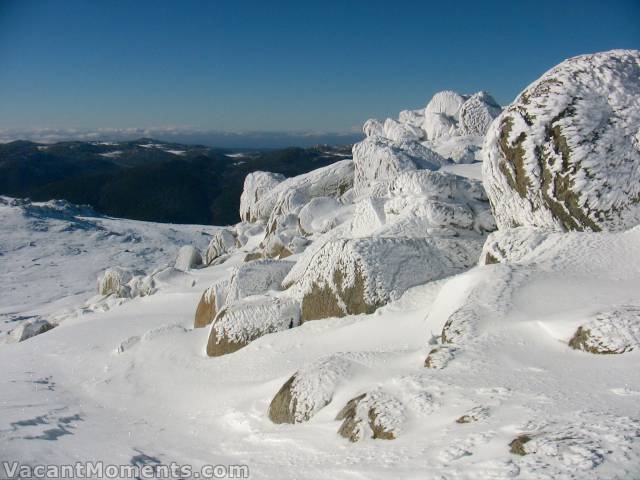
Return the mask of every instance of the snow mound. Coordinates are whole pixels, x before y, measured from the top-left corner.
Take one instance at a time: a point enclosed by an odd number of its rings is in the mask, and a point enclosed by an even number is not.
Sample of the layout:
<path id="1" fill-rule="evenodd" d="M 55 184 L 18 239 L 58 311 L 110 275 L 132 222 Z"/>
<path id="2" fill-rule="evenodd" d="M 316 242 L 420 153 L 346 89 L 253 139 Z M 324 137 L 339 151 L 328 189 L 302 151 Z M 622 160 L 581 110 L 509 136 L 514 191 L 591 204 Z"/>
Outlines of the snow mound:
<path id="1" fill-rule="evenodd" d="M 440 114 L 449 117 L 455 121 L 458 121 L 458 114 L 466 98 L 454 91 L 447 90 L 436 93 L 429 102 L 425 109 L 425 114 Z"/>
<path id="2" fill-rule="evenodd" d="M 275 423 L 297 423 L 306 422 L 321 409 L 331 402 L 337 388 L 351 377 L 353 373 L 363 366 L 341 355 L 333 355 L 312 363 L 297 371 L 281 388 L 271 402 L 268 414 L 270 419 Z"/>
<path id="3" fill-rule="evenodd" d="M 389 440 L 396 439 L 406 418 L 403 404 L 395 397 L 380 389 L 376 389 L 358 396 L 349 401 L 335 419 L 343 421 L 337 433 L 353 442 L 358 442 L 369 438 Z"/>
<path id="4" fill-rule="evenodd" d="M 284 281 L 284 287 L 293 284 L 292 295 L 301 300 L 302 321 L 352 314 L 371 313 L 380 306 L 396 299 L 410 287 L 448 276 L 468 268 L 475 263 L 480 249 L 480 244 L 453 237 L 438 237 L 418 238 L 370 237 L 355 239 L 338 239 L 329 241 L 317 251 L 308 251 L 311 258 L 308 262 L 300 261 L 306 268 L 293 269 Z"/>
<path id="5" fill-rule="evenodd" d="M 573 230 L 623 230 L 640 223 L 640 151 L 636 137 L 640 129 L 640 50 L 615 50 L 571 58 L 550 70 L 524 90 L 516 99 L 491 125 L 483 147 L 485 162 L 483 166 L 484 181 L 500 229 L 519 226 L 533 226 L 564 231 Z"/>
<path id="6" fill-rule="evenodd" d="M 200 253 L 195 247 L 188 245 L 181 247 L 176 258 L 174 266 L 177 270 L 186 271 L 201 266 L 203 262 L 202 257 Z"/>
<path id="7" fill-rule="evenodd" d="M 331 197 L 315 197 L 300 210 L 298 217 L 298 225 L 301 233 L 306 236 L 318 233 L 325 233 L 344 221 L 339 217 L 341 216 L 343 204 Z"/>
<path id="8" fill-rule="evenodd" d="M 572 348 L 596 354 L 619 354 L 631 351 L 640 347 L 640 307 L 632 305 L 624 305 L 605 311 L 599 312 L 591 319 L 579 327 L 568 343 Z"/>
<path id="9" fill-rule="evenodd" d="M 300 317 L 300 310 L 298 302 L 290 299 L 283 299 L 261 296 L 263 297 L 252 297 L 241 302 L 225 306 L 218 314 L 211 328 L 206 350 L 208 356 L 218 356 L 234 352 L 247 345 L 252 341 L 264 335 L 292 328 L 298 325 Z"/>
<path id="10" fill-rule="evenodd" d="M 261 219 L 266 219 L 264 214 L 258 207 L 260 200 L 268 194 L 280 183 L 286 179 L 282 174 L 261 171 L 257 171 L 248 174 L 245 179 L 242 193 L 240 199 L 240 216 L 242 220 L 250 222 L 255 222 Z"/>

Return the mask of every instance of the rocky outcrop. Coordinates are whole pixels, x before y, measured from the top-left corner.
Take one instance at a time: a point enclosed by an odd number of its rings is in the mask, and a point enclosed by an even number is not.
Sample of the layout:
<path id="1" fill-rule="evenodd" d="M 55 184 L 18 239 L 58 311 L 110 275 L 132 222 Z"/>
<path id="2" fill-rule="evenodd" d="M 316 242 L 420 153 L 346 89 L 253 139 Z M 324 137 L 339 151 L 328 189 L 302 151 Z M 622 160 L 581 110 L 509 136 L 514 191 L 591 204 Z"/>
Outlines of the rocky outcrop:
<path id="1" fill-rule="evenodd" d="M 334 355 L 328 358 L 321 359 L 301 369 L 288 379 L 274 397 L 269 408 L 268 415 L 273 423 L 299 423 L 307 421 L 316 413 L 332 401 L 335 390 L 360 366 L 356 363 L 341 356 Z"/>
<path id="2" fill-rule="evenodd" d="M 218 313 L 211 328 L 206 350 L 207 356 L 219 356 L 237 351 L 263 335 L 292 328 L 299 324 L 300 310 L 297 302 L 290 299 L 283 299 L 262 296 L 264 297 L 253 297 L 244 301 L 226 306 Z"/>
<path id="3" fill-rule="evenodd" d="M 484 181 L 499 229 L 520 226 L 531 226 L 564 231 L 577 230 L 598 231 L 602 230 L 619 231 L 640 224 L 640 81 L 640 52 L 633 50 L 616 50 L 572 58 L 563 62 L 546 73 L 522 92 L 491 125 L 483 149 L 485 160 L 483 167 Z"/>
<path id="4" fill-rule="evenodd" d="M 181 247 L 177 255 L 174 265 L 177 270 L 186 271 L 200 266 L 203 264 L 203 260 L 201 254 L 195 247 L 188 245 L 185 246 Z"/>
<path id="5" fill-rule="evenodd" d="M 357 442 L 367 438 L 377 439 L 392 440 L 396 438 L 404 421 L 404 407 L 398 399 L 381 390 L 376 390 L 360 395 L 350 400 L 338 414 L 336 420 L 343 421 L 337 433 L 353 442 Z"/>

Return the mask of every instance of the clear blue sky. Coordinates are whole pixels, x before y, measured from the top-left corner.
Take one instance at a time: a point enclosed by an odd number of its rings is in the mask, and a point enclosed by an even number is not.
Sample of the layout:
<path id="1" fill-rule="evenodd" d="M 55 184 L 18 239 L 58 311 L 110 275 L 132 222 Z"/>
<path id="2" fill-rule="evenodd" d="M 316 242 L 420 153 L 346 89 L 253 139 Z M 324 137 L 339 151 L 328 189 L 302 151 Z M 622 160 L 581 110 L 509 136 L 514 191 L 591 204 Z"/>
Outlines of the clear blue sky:
<path id="1" fill-rule="evenodd" d="M 437 1 L 248 1 L 65 1 L 0 0 L 0 128 L 121 128 L 159 126 L 192 126 L 204 129 L 232 131 L 349 131 L 367 118 L 395 115 L 400 109 L 421 107 L 439 89 L 453 89 L 464 93 L 487 89 L 500 103 L 508 103 L 525 86 L 559 61 L 574 55 L 615 48 L 640 48 L 640 1 Z"/>

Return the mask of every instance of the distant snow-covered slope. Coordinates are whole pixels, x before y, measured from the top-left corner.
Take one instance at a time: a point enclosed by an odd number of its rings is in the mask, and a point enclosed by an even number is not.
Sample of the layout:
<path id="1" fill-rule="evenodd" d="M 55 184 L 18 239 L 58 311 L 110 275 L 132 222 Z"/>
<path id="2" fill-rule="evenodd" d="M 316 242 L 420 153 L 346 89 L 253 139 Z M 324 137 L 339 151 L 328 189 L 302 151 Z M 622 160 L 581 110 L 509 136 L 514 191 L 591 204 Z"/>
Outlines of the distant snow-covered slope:
<path id="1" fill-rule="evenodd" d="M 40 317 L 48 318 L 76 308 L 96 293 L 96 279 L 103 270 L 114 265 L 147 271 L 171 262 L 182 245 L 190 244 L 202 248 L 206 246 L 217 227 L 162 224 L 111 218 L 99 215 L 85 207 L 78 207 L 63 201 L 37 202 L 0 196 L 0 286 L 0 338 L 23 321 Z"/>

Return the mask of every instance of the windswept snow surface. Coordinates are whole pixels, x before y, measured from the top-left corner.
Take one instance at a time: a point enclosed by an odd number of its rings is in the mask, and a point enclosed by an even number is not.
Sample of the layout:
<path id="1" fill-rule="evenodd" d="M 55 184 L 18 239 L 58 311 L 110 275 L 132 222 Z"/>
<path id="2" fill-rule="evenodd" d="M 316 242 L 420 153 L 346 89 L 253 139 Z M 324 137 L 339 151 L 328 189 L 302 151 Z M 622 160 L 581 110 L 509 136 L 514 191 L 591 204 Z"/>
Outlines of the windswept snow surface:
<path id="1" fill-rule="evenodd" d="M 142 459 L 161 464 L 248 464 L 251 478 L 288 479 L 397 478 L 446 479 L 570 479 L 637 478 L 640 472 L 640 374 L 638 350 L 618 355 L 596 355 L 568 348 L 567 342 L 575 327 L 615 305 L 637 304 L 640 285 L 640 229 L 622 234 L 575 234 L 563 242 L 550 240 L 515 265 L 485 265 L 451 278 L 416 287 L 373 314 L 309 322 L 295 328 L 261 337 L 233 354 L 208 359 L 204 352 L 209 328 L 192 329 L 194 311 L 203 290 L 214 281 L 228 278 L 247 252 L 237 251 L 223 264 L 170 276 L 154 295 L 133 299 L 106 312 L 90 312 L 66 319 L 60 326 L 23 342 L 0 346 L 0 444 L 3 458 L 34 464 L 99 460 L 117 464 L 134 464 Z M 175 257 L 158 253 L 154 248 L 191 241 L 203 248 L 206 243 L 205 227 L 178 227 L 66 214 L 53 218 L 51 205 L 3 205 L 3 307 L 5 313 L 52 310 L 55 300 L 67 296 L 79 303 L 95 289 L 95 276 L 104 265 L 118 263 L 143 267 Z M 274 425 L 266 415 L 272 398 L 292 373 L 344 352 L 361 367 L 330 389 L 300 393 L 330 401 L 306 423 Z M 337 434 L 336 416 L 349 400 L 369 391 L 395 399 L 398 408 L 384 412 L 384 423 L 394 426 L 395 440 L 365 440 L 354 445 Z M 451 316 L 462 325 L 443 368 L 424 368 L 427 354 L 438 345 L 437 336 Z M 525 457 L 509 452 L 509 443 L 524 433 L 533 439 L 524 445 Z M 122 241 L 128 235 L 140 235 L 140 241 Z M 81 250 L 77 255 L 67 254 L 67 247 Z M 466 414 L 468 423 L 455 422 Z"/>
<path id="2" fill-rule="evenodd" d="M 0 332 L 0 344 L 8 331 L 16 327 L 22 322 L 40 318 L 48 318 L 71 313 L 97 292 L 97 277 L 109 267 L 119 266 L 150 273 L 155 268 L 172 263 L 180 247 L 189 244 L 201 249 L 205 248 L 217 227 L 190 225 L 174 225 L 116 219 L 98 215 L 88 208 L 78 207 L 63 201 L 32 202 L 0 196 Z"/>

